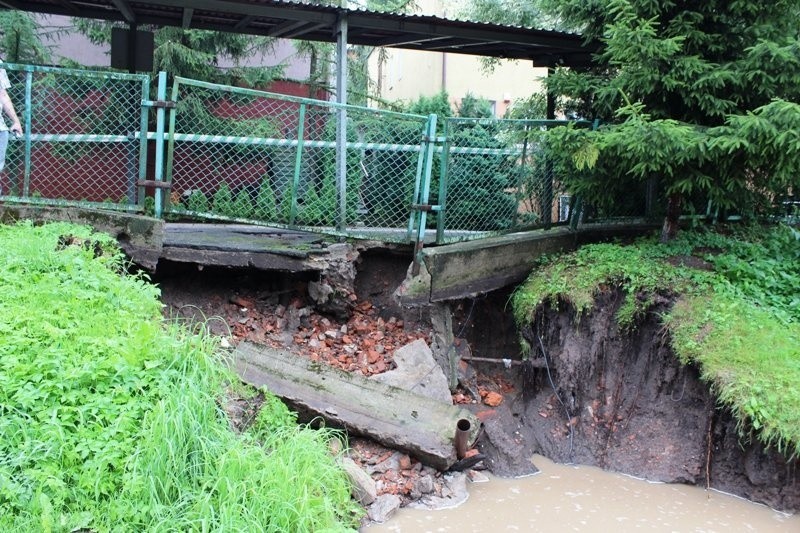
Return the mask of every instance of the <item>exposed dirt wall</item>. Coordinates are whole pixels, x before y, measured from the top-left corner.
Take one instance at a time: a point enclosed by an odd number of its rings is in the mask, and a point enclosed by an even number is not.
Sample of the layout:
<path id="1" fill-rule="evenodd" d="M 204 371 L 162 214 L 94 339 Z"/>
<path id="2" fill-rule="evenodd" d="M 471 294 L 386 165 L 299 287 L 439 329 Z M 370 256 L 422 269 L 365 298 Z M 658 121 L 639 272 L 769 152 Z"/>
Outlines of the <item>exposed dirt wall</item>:
<path id="1" fill-rule="evenodd" d="M 682 366 L 668 344 L 668 332 L 661 326 L 659 315 L 669 309 L 667 297 L 644 318 L 634 331 L 620 331 L 614 316 L 622 300 L 621 292 L 610 289 L 599 297 L 592 312 L 576 321 L 573 309 L 563 303 L 560 309 L 546 308 L 521 332 L 532 347 L 531 358 L 542 357 L 542 346 L 548 358 L 544 368 L 522 365 L 517 373 L 523 392 L 521 401 L 510 405 L 533 450 L 558 461 L 593 465 L 655 481 L 686 483 L 723 490 L 786 511 L 800 511 L 800 474 L 797 460 L 788 460 L 773 450 L 767 450 L 755 440 L 740 437 L 730 411 L 717 406 L 715 398 L 708 385 L 700 380 L 697 367 Z M 558 394 L 556 398 L 547 369 Z"/>

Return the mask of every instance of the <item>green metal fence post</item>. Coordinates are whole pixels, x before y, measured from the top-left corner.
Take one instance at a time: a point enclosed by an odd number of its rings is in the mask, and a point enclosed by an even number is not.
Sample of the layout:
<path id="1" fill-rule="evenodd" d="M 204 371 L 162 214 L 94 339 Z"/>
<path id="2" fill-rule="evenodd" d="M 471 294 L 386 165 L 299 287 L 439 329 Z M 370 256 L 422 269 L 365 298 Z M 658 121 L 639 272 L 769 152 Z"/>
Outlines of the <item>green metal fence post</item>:
<path id="1" fill-rule="evenodd" d="M 414 257 L 412 269 L 412 274 L 416 275 L 419 273 L 426 231 L 426 219 L 427 211 L 432 207 L 428 205 L 429 199 L 433 155 L 436 137 L 437 114 L 429 114 L 428 124 L 425 141 L 424 158 L 425 161 L 424 172 L 422 179 L 421 194 L 419 209 L 419 221 L 417 232 Z"/>
<path id="2" fill-rule="evenodd" d="M 148 127 L 149 109 L 146 105 L 141 105 L 140 118 L 139 145 L 139 158 L 138 181 L 143 181 L 146 179 L 147 167 L 147 135 Z M 150 84 L 149 78 L 145 77 L 142 81 L 142 94 L 141 101 L 142 103 L 149 98 Z M 144 191 L 144 187 L 140 187 L 139 193 L 141 201 L 143 201 Z M 135 204 L 135 198 L 131 197 L 128 202 Z M 132 190 L 136 190 L 136 185 L 134 182 Z"/>
<path id="3" fill-rule="evenodd" d="M 292 187 L 291 190 L 290 225 L 294 225 L 296 221 L 298 200 L 298 193 L 301 170 L 304 136 L 304 132 L 306 108 L 306 104 L 301 104 L 299 111 L 297 137 L 297 145 Z"/>
<path id="4" fill-rule="evenodd" d="M 28 197 L 30 193 L 30 185 L 32 157 L 32 142 L 31 138 L 32 128 L 32 94 L 33 72 L 28 69 L 26 73 L 25 94 L 24 121 L 25 127 L 24 171 L 23 187 L 21 192 L 23 197 Z"/>
<path id="5" fill-rule="evenodd" d="M 164 180 L 164 146 L 165 114 L 165 106 L 159 105 L 157 109 L 156 134 L 155 161 L 155 182 L 161 182 Z M 166 92 L 167 76 L 166 72 L 162 71 L 158 73 L 157 101 L 164 102 L 166 98 Z M 154 216 L 158 218 L 162 216 L 163 194 L 163 188 L 156 186 L 154 193 L 154 210 L 155 208 Z"/>
<path id="6" fill-rule="evenodd" d="M 174 159 L 175 136 L 177 105 L 170 109 L 168 125 L 167 154 L 166 158 L 165 179 L 166 183 L 172 184 Z M 173 83 L 173 87 L 171 93 L 171 102 L 176 104 L 179 96 L 179 87 L 180 81 L 176 78 Z M 170 207 L 169 199 L 165 203 L 168 211 Z"/>
<path id="7" fill-rule="evenodd" d="M 442 244 L 444 240 L 445 225 L 446 219 L 447 192 L 449 180 L 448 170 L 449 160 L 449 154 L 451 146 L 449 127 L 449 123 L 446 118 L 444 122 L 443 147 L 440 162 L 440 175 L 438 197 L 439 211 L 437 214 L 437 221 L 436 244 Z"/>
<path id="8" fill-rule="evenodd" d="M 414 238 L 415 224 L 417 220 L 417 212 L 413 206 L 420 203 L 420 198 L 423 173 L 425 166 L 426 151 L 429 127 L 429 117 L 423 128 L 421 139 L 416 171 L 415 176 L 415 182 L 414 189 L 411 200 L 411 206 L 409 212 L 409 218 L 407 228 L 406 241 L 411 242 Z"/>

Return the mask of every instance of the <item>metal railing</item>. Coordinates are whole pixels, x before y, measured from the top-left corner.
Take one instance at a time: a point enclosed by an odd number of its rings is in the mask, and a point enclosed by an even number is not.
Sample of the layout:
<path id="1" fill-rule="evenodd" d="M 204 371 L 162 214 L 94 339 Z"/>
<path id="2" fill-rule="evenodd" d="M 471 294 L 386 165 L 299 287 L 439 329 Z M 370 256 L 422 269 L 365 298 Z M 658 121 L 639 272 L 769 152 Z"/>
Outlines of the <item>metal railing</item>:
<path id="1" fill-rule="evenodd" d="M 336 126 L 341 106 L 331 102 L 301 98 L 180 78 L 175 78 L 171 98 L 175 106 L 170 112 L 166 179 L 171 184 L 167 213 L 217 218 L 255 220 L 270 224 L 393 241 L 408 241 L 409 207 L 419 193 L 426 148 L 425 136 L 430 118 L 346 105 L 347 138 L 340 147 L 336 141 Z M 336 150 L 346 150 L 346 169 L 343 183 L 337 183 Z"/>
<path id="2" fill-rule="evenodd" d="M 507 232 L 546 227 L 556 223 L 566 223 L 570 218 L 572 203 L 568 191 L 554 173 L 540 138 L 542 133 L 549 128 L 566 125 L 569 121 L 547 120 L 508 120 L 481 118 L 445 118 L 443 132 L 443 146 L 438 149 L 439 155 L 438 183 L 433 192 L 438 208 L 436 243 L 440 243 L 479 238 Z M 589 127 L 588 121 L 578 124 Z"/>
<path id="3" fill-rule="evenodd" d="M 551 167 L 539 136 L 545 129 L 568 122 L 451 118 L 400 113 L 296 97 L 175 77 L 169 96 L 166 73 L 160 73 L 152 101 L 149 76 L 5 64 L 13 85 L 9 91 L 23 122 L 24 137 L 10 142 L 5 172 L 0 175 L 1 199 L 131 210 L 162 216 L 244 221 L 394 242 L 445 243 L 564 223 L 571 217 L 573 201 Z M 337 123 L 344 118 L 346 138 L 336 138 Z M 337 163 L 337 153 L 345 152 L 343 171 Z"/>
<path id="4" fill-rule="evenodd" d="M 22 124 L 24 135 L 19 139 L 10 137 L 5 170 L 0 176 L 0 199 L 7 201 L 45 202 L 49 204 L 82 205 L 141 210 L 144 198 L 136 183 L 146 175 L 146 150 L 147 110 L 141 107 L 149 92 L 150 76 L 87 71 L 4 63 L 1 67 L 6 69 L 12 87 L 8 91 Z"/>

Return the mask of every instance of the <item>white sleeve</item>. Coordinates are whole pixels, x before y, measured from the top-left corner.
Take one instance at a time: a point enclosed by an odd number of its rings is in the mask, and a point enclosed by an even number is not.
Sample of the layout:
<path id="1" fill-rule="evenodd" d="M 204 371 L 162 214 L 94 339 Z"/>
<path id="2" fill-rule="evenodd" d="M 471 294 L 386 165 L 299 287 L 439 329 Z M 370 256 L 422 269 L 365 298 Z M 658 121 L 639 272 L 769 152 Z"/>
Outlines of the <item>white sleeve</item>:
<path id="1" fill-rule="evenodd" d="M 0 88 L 5 89 L 9 89 L 11 86 L 10 82 L 5 69 L 0 69 Z"/>

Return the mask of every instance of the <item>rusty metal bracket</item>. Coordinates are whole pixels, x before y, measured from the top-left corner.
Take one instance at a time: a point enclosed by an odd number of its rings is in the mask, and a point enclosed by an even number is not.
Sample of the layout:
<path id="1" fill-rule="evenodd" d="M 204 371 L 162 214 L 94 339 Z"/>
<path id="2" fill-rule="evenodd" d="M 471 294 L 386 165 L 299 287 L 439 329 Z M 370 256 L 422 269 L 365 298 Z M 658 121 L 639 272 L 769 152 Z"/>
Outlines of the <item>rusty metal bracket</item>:
<path id="1" fill-rule="evenodd" d="M 411 204 L 411 209 L 420 211 L 431 212 L 441 211 L 441 206 L 433 204 Z"/>
<path id="2" fill-rule="evenodd" d="M 177 103 L 173 101 L 163 100 L 142 100 L 141 105 L 145 107 L 149 107 L 169 109 L 173 109 L 177 107 Z"/>
<path id="3" fill-rule="evenodd" d="M 137 186 L 152 187 L 164 189 L 170 189 L 172 185 L 171 186 L 171 182 L 158 181 L 154 180 L 140 180 L 136 182 Z"/>

